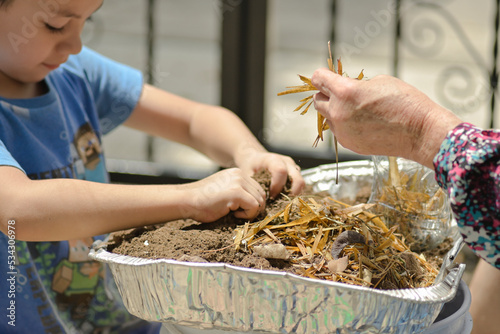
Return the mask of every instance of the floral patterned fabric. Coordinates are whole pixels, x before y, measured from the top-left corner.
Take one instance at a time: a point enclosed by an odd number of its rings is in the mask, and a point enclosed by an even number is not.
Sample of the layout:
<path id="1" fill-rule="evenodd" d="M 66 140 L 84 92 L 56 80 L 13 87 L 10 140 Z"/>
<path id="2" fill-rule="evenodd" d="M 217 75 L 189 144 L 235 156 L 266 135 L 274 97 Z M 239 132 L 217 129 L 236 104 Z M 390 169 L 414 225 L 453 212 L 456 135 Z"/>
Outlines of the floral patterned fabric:
<path id="1" fill-rule="evenodd" d="M 449 195 L 451 206 L 461 233 L 468 246 L 479 256 L 495 267 L 500 268 L 500 130 L 484 130 L 468 123 L 463 123 L 451 130 L 441 145 L 440 150 L 434 159 L 434 164 L 437 182 Z"/>

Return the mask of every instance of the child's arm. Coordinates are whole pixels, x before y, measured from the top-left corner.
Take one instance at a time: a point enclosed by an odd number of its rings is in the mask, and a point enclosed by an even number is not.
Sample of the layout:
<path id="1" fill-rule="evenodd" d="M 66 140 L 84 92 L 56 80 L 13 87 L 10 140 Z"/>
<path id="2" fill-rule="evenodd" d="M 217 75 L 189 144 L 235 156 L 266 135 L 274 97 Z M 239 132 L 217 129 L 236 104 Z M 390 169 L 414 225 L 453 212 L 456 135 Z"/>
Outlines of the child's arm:
<path id="1" fill-rule="evenodd" d="M 250 175 L 262 168 L 266 168 L 273 174 L 271 196 L 276 196 L 285 184 L 287 175 L 293 179 L 293 193 L 299 193 L 304 184 L 297 165 L 288 157 L 267 152 L 238 117 L 226 109 L 194 102 L 146 85 L 143 94 L 136 108 L 125 124 L 134 128 L 188 145 L 200 151 L 225 167 L 237 166 L 241 168 L 226 169 L 200 181 L 181 185 L 127 185 L 105 184 L 73 179 L 30 180 L 22 171 L 14 167 L 0 166 L 0 231 L 8 233 L 8 222 L 15 220 L 16 239 L 30 241 L 49 241 L 64 240 L 97 235 L 134 227 L 179 219 L 191 218 L 203 222 L 213 221 L 234 210 L 238 218 L 253 218 L 264 208 L 266 195 L 261 187 Z"/>
<path id="2" fill-rule="evenodd" d="M 182 185 L 127 185 L 105 184 L 73 179 L 30 180 L 22 171 L 14 167 L 0 166 L 0 229 L 3 233 L 8 234 L 8 223 L 15 220 L 15 239 L 30 241 L 50 241 L 65 240 L 98 235 L 118 230 L 179 219 L 190 218 L 204 222 L 210 222 L 232 211 L 238 211 L 234 214 L 240 218 L 252 218 L 265 206 L 265 194 L 258 183 L 238 169 L 227 169 L 200 181 Z"/>
<path id="3" fill-rule="evenodd" d="M 288 175 L 292 180 L 292 194 L 298 194 L 304 186 L 304 181 L 298 167 L 290 157 L 268 152 L 259 142 L 239 118 L 233 113 L 227 109 L 195 102 L 183 98 L 151 86 L 146 85 L 137 107 L 124 125 L 161 137 L 176 141 L 189 146 L 203 153 L 223 166 L 237 166 L 250 175 L 265 167 L 272 173 L 271 196 L 276 197 L 284 186 Z"/>

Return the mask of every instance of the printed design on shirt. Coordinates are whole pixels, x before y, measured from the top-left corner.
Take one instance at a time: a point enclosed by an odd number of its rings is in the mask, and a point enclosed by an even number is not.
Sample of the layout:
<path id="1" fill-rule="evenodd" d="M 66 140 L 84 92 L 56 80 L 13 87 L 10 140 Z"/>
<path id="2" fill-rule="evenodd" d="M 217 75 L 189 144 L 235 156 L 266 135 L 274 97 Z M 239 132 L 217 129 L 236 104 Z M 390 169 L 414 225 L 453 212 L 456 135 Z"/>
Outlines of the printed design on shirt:
<path id="1" fill-rule="evenodd" d="M 87 179 L 86 174 L 86 170 L 91 170 L 90 167 L 95 169 L 101 159 L 96 158 L 97 151 L 102 151 L 98 139 L 96 143 L 97 136 L 93 130 L 89 123 L 85 123 L 77 130 L 70 144 L 70 147 L 72 159 L 72 167 L 74 175 L 74 178 L 83 179 Z"/>
<path id="2" fill-rule="evenodd" d="M 16 281 L 17 289 L 16 302 L 23 311 L 23 320 L 28 318 L 32 321 L 28 323 L 17 324 L 15 328 L 22 327 L 27 333 L 30 326 L 41 330 L 45 333 L 63 333 L 67 332 L 61 324 L 58 316 L 53 309 L 53 304 L 46 292 L 46 285 L 50 286 L 47 280 L 53 273 L 53 269 L 50 265 L 55 262 L 56 256 L 50 249 L 52 243 L 48 242 L 42 243 L 16 241 L 16 251 L 19 261 L 16 267 L 17 271 L 17 276 Z M 35 263 L 39 265 L 43 263 L 50 264 L 46 267 L 42 266 L 37 270 Z M 37 327 L 37 314 L 41 327 Z M 33 258 L 32 254 L 36 254 L 36 258 Z"/>
<path id="3" fill-rule="evenodd" d="M 74 177 L 80 179 L 107 182 L 107 172 L 105 168 L 103 157 L 103 150 L 99 138 L 93 128 L 89 123 L 84 123 L 75 133 L 71 147 L 71 154 L 73 158 L 73 165 Z"/>
<path id="4" fill-rule="evenodd" d="M 100 279 L 104 277 L 104 271 L 101 263 L 93 261 L 89 261 L 88 256 L 89 250 L 94 240 L 90 237 L 85 239 L 69 240 L 69 251 L 68 258 L 60 261 L 56 267 L 52 282 L 52 289 L 56 294 L 55 301 L 60 311 L 68 311 L 72 319 L 76 320 L 85 319 L 93 298 Z"/>
<path id="5" fill-rule="evenodd" d="M 18 282 L 18 286 L 23 288 L 22 295 L 23 303 L 28 302 L 34 311 L 38 313 L 45 333 L 105 333 L 114 332 L 123 325 L 131 326 L 135 324 L 135 318 L 125 310 L 120 302 L 121 298 L 108 268 L 98 262 L 89 261 L 87 253 L 91 244 L 97 238 L 86 238 L 78 240 L 55 242 L 17 242 L 16 247 L 23 246 L 30 249 L 24 251 L 27 262 L 31 257 L 36 266 L 28 263 L 17 266 L 23 274 L 22 282 Z"/>
<path id="6" fill-rule="evenodd" d="M 475 253 L 496 267 L 500 268 L 500 216 L 498 215 L 497 204 L 500 199 L 500 161 L 498 157 L 500 153 L 500 132 L 493 130 L 482 130 L 469 123 L 462 123 L 450 132 L 443 142 L 434 162 L 437 180 L 440 185 L 447 190 L 452 208 L 464 239 Z"/>
<path id="7" fill-rule="evenodd" d="M 52 169 L 42 172 L 32 173 L 27 176 L 31 179 L 73 178 L 105 182 L 107 181 L 107 174 L 102 157 L 103 151 L 99 138 L 90 123 L 86 123 L 79 127 L 72 139 L 68 142 L 70 153 L 70 157 L 68 157 L 70 162 L 67 166 L 59 167 L 52 166 Z"/>
<path id="8" fill-rule="evenodd" d="M 97 166 L 101 160 L 102 149 L 98 138 L 96 134 L 88 122 L 78 129 L 74 137 L 74 144 L 79 157 L 83 164 L 86 169 L 95 170 Z"/>

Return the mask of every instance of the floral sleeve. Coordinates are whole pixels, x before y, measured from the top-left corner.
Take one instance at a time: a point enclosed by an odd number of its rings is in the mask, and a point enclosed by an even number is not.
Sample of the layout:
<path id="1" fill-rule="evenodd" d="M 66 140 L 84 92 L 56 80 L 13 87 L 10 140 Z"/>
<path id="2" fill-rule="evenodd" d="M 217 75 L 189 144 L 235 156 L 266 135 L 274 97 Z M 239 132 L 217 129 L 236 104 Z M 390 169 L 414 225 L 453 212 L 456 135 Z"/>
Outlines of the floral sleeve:
<path id="1" fill-rule="evenodd" d="M 437 181 L 442 188 L 446 190 L 458 225 L 465 242 L 476 254 L 494 266 L 500 269 L 500 131 L 494 130 L 483 130 L 468 123 L 463 123 L 449 132 L 434 160 Z"/>

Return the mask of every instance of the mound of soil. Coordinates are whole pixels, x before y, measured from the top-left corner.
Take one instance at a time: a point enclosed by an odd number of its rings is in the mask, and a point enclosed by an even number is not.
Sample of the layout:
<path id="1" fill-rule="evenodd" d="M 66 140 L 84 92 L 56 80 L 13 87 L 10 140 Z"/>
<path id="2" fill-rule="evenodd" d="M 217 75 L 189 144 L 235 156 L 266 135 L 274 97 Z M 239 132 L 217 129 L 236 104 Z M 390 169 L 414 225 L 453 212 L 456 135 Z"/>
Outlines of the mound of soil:
<path id="1" fill-rule="evenodd" d="M 270 260 L 257 256 L 236 251 L 233 242 L 234 230 L 238 225 L 243 225 L 246 221 L 237 218 L 230 214 L 212 223 L 202 223 L 192 220 L 179 220 L 157 225 L 138 228 L 113 233 L 108 246 L 108 251 L 119 254 L 143 258 L 156 259 L 162 258 L 190 262 L 204 262 L 225 263 L 242 267 L 293 272 L 293 268 L 284 260 Z M 255 219 L 260 219 L 281 209 L 288 203 L 288 193 L 290 184 L 286 184 L 283 194 L 273 201 L 267 200 L 266 209 Z M 262 171 L 254 176 L 267 193 L 270 185 L 270 176 L 268 172 Z M 306 188 L 304 193 L 313 193 L 312 189 Z M 367 201 L 368 197 L 361 200 Z"/>

